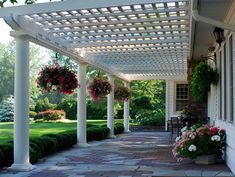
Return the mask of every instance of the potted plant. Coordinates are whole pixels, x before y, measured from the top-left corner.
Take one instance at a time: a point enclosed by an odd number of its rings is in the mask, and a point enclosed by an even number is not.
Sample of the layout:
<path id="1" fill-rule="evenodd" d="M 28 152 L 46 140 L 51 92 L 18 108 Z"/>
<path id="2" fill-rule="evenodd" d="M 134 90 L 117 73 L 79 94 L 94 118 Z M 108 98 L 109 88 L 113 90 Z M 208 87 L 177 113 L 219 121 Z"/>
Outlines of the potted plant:
<path id="1" fill-rule="evenodd" d="M 60 66 L 56 60 L 53 64 L 49 65 L 47 65 L 40 70 L 42 71 L 40 71 L 36 81 L 38 86 L 39 87 L 43 90 L 50 92 L 56 90 L 57 90 L 64 94 L 69 94 L 73 93 L 75 89 L 79 86 L 78 83 L 76 75 L 74 70 L 70 69 L 71 68 L 64 66 Z"/>
<path id="2" fill-rule="evenodd" d="M 202 61 L 204 62 L 201 62 L 196 66 L 192 76 L 191 86 L 192 94 L 193 98 L 198 101 L 207 99 L 208 92 L 210 91 L 210 86 L 211 84 L 216 85 L 218 81 L 218 75 L 217 70 L 215 70 L 210 66 L 208 65 L 206 61 Z"/>
<path id="3" fill-rule="evenodd" d="M 182 160 L 183 158 L 187 158 L 194 159 L 196 164 L 211 164 L 216 162 L 217 157 L 221 158 L 222 154 L 222 151 L 226 144 L 225 141 L 225 130 L 217 127 L 209 127 L 208 125 L 204 125 L 199 127 L 198 126 L 194 126 L 189 129 L 190 130 L 185 130 L 182 134 L 182 135 L 176 138 L 176 142 L 172 151 L 175 158 L 179 159 L 177 160 Z"/>
<path id="4" fill-rule="evenodd" d="M 112 85 L 106 80 L 102 77 L 94 77 L 89 83 L 87 87 L 89 95 L 90 95 L 93 101 L 96 101 L 104 97 L 110 93 L 112 89 Z"/>
<path id="5" fill-rule="evenodd" d="M 126 87 L 121 85 L 117 85 L 116 87 L 115 85 L 114 92 L 114 97 L 116 101 L 127 101 L 129 98 L 130 100 L 131 94 L 130 90 Z"/>

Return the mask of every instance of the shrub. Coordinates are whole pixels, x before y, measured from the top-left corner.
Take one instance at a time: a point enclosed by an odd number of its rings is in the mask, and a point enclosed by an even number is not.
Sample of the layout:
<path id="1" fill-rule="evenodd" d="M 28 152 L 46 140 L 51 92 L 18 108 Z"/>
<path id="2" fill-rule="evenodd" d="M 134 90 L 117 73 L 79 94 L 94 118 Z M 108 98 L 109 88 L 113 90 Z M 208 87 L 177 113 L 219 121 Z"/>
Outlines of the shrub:
<path id="1" fill-rule="evenodd" d="M 36 112 L 32 111 L 29 112 L 29 117 L 32 118 L 33 118 L 38 114 Z"/>
<path id="2" fill-rule="evenodd" d="M 61 109 L 65 111 L 66 113 L 66 119 L 70 119 L 73 120 L 77 118 L 77 100 L 75 99 L 67 100 L 69 99 L 62 99 L 62 100 L 57 107 L 57 109 Z"/>
<path id="3" fill-rule="evenodd" d="M 0 145 L 1 154 L 0 159 L 0 166 L 4 167 L 5 166 L 11 166 L 13 163 L 13 142 L 10 141 L 5 144 L 3 145 Z"/>
<path id="4" fill-rule="evenodd" d="M 40 158 L 44 156 L 49 155 L 61 150 L 71 147 L 77 143 L 77 131 L 75 130 L 69 130 L 71 131 L 67 131 L 56 134 L 48 134 L 35 138 L 30 138 L 30 162 L 33 163 L 37 162 L 39 158 Z M 0 166 L 8 166 L 12 165 L 13 161 L 13 143 L 14 142 L 10 141 L 3 145 L 0 145 Z M 100 140 L 104 139 L 108 136 L 109 130 L 106 126 L 107 125 L 104 125 L 100 126 L 92 126 L 87 129 L 87 139 L 88 141 L 95 140 Z M 119 123 L 115 124 L 115 134 L 121 133 L 124 129 L 122 124 Z"/>
<path id="5" fill-rule="evenodd" d="M 158 110 L 159 111 L 153 110 L 155 111 L 151 110 L 140 110 L 142 111 L 138 111 L 135 118 L 136 119 L 132 119 L 132 122 L 142 126 L 161 126 L 165 125 L 165 120 L 164 113 Z"/>
<path id="6" fill-rule="evenodd" d="M 3 100 L 0 110 L 0 122 L 12 122 L 14 119 L 14 98 L 11 94 L 6 100 Z"/>
<path id="7" fill-rule="evenodd" d="M 101 140 L 107 138 L 109 131 L 110 130 L 106 127 L 90 127 L 87 132 L 87 139 L 88 141 L 97 140 Z"/>
<path id="8" fill-rule="evenodd" d="M 140 97 L 138 97 L 135 99 L 133 101 L 134 106 L 138 109 L 151 109 L 155 106 L 153 106 L 152 97 L 150 96 L 144 95 Z"/>
<path id="9" fill-rule="evenodd" d="M 56 107 L 56 105 L 55 104 L 51 104 L 49 101 L 49 100 L 47 97 L 43 99 L 40 99 L 36 102 L 35 109 L 36 112 L 40 112 L 45 111 L 51 109 L 55 109 Z"/>
<path id="10" fill-rule="evenodd" d="M 114 133 L 115 135 L 118 134 L 122 133 L 124 131 L 124 127 L 122 123 L 115 123 L 114 128 Z"/>
<path id="11" fill-rule="evenodd" d="M 54 120 L 65 119 L 65 112 L 62 110 L 46 110 L 48 111 L 40 112 L 34 117 L 36 120 L 39 119 L 50 120 Z"/>

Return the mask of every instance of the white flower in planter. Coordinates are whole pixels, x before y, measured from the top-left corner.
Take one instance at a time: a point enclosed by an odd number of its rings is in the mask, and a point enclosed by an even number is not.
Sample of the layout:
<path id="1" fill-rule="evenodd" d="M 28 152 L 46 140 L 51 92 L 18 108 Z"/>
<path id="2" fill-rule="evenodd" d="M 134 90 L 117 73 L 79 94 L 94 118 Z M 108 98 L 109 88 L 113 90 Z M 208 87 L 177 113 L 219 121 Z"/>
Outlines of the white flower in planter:
<path id="1" fill-rule="evenodd" d="M 215 135 L 211 137 L 211 140 L 214 141 L 221 141 L 221 139 L 219 135 Z"/>
<path id="2" fill-rule="evenodd" d="M 191 152 L 193 152 L 197 150 L 197 147 L 196 146 L 192 144 L 192 145 L 189 146 L 188 150 Z"/>
<path id="3" fill-rule="evenodd" d="M 175 142 L 178 142 L 179 141 L 181 137 L 179 136 L 180 137 L 176 137 Z"/>

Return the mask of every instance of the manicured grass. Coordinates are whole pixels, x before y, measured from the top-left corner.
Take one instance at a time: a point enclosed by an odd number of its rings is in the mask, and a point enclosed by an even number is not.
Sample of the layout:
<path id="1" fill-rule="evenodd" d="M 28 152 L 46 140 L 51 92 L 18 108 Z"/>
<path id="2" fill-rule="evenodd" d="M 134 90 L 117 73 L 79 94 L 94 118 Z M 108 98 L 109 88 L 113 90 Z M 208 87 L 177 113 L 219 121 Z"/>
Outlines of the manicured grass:
<path id="1" fill-rule="evenodd" d="M 45 122 L 41 123 L 37 123 L 31 122 L 30 125 L 30 137 L 38 137 L 42 135 L 51 133 L 55 134 L 57 133 L 66 131 L 71 130 L 76 130 L 77 125 L 76 122 L 77 121 L 72 121 L 68 123 Z M 12 140 L 13 140 L 13 124 L 12 122 L 8 123 L 10 122 L 4 123 L 0 123 L 0 144 L 5 144 L 7 141 Z M 87 120 L 87 126 L 106 124 L 107 122 L 107 120 Z M 115 122 L 123 122 L 123 120 L 115 120 Z"/>

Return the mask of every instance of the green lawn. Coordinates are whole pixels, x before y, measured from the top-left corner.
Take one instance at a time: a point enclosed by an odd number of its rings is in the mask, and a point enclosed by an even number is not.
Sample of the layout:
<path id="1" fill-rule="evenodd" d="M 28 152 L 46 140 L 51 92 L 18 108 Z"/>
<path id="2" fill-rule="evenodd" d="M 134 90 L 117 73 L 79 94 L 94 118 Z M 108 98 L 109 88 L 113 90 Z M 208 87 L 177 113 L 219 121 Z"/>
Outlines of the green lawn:
<path id="1" fill-rule="evenodd" d="M 65 131 L 70 130 L 75 130 L 76 128 L 76 121 L 72 121 L 68 123 L 58 123 L 54 122 L 48 123 L 33 123 L 35 122 L 30 123 L 30 137 L 37 137 L 45 134 L 52 133 L 56 133 Z M 11 122 L 12 123 L 6 122 L 8 123 L 0 123 L 0 144 L 4 144 L 6 141 L 13 140 L 13 123 Z M 87 122 L 87 126 L 98 125 L 107 123 L 107 120 L 88 120 Z M 123 122 L 123 120 L 115 120 L 115 122 Z"/>

